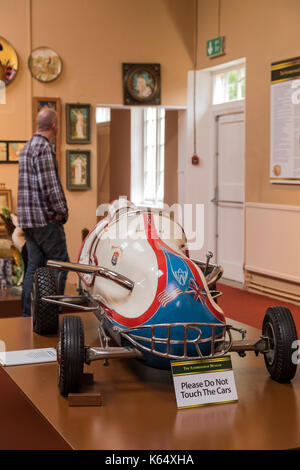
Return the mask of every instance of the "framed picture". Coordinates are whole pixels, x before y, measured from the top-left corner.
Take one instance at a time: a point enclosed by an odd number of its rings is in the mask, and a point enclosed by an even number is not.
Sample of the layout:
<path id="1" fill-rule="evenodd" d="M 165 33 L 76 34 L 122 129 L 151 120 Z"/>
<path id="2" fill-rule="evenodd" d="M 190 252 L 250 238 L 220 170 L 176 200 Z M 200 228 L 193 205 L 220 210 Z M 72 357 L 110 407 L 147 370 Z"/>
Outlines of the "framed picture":
<path id="1" fill-rule="evenodd" d="M 6 208 L 12 211 L 12 191 L 4 188 L 0 186 L 0 213 L 2 208 Z M 1 218 L 0 219 L 0 234 L 6 233 L 5 225 Z"/>
<path id="2" fill-rule="evenodd" d="M 66 139 L 68 144 L 86 144 L 90 143 L 90 124 L 91 104 L 81 104 L 77 103 L 72 104 L 68 103 L 70 104 L 66 104 Z"/>
<path id="3" fill-rule="evenodd" d="M 61 143 L 61 102 L 60 98 L 33 97 L 33 130 L 36 131 L 36 118 L 38 113 L 42 108 L 46 107 L 53 108 L 57 112 L 58 120 L 58 132 L 56 136 L 55 141 L 52 145 L 53 145 L 53 150 L 56 154 L 58 164 L 58 168 L 60 172 L 61 149 L 60 151 Z"/>
<path id="4" fill-rule="evenodd" d="M 122 63 L 123 71 L 123 97 L 125 105 L 161 105 L 161 85 L 160 64 L 136 64 Z"/>
<path id="5" fill-rule="evenodd" d="M 0 163 L 18 163 L 22 151 L 27 141 L 0 141 Z"/>
<path id="6" fill-rule="evenodd" d="M 85 190 L 90 189 L 90 151 L 80 150 L 67 150 L 67 185 L 67 189 L 72 190 Z"/>
<path id="7" fill-rule="evenodd" d="M 18 163 L 22 151 L 27 141 L 9 141 L 8 144 L 8 159 L 9 163 Z"/>
<path id="8" fill-rule="evenodd" d="M 32 76 L 37 80 L 41 82 L 52 82 L 58 78 L 62 71 L 62 63 L 61 59 L 57 53 L 53 50 L 47 47 L 39 47 L 31 52 L 28 61 L 28 66 Z"/>
<path id="9" fill-rule="evenodd" d="M 8 146 L 7 141 L 1 141 L 0 144 L 0 163 L 7 163 L 8 161 Z"/>

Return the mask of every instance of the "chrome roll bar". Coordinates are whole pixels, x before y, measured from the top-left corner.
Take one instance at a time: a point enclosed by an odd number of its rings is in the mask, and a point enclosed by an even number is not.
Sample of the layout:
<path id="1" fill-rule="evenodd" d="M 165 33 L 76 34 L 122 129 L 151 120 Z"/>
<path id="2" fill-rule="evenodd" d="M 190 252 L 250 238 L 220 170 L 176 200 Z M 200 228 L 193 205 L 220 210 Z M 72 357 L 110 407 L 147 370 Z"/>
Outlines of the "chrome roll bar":
<path id="1" fill-rule="evenodd" d="M 131 291 L 132 291 L 135 283 L 125 276 L 120 274 L 116 272 L 100 266 L 96 266 L 76 263 L 48 260 L 47 265 L 49 267 L 61 270 L 79 272 L 87 274 L 92 274 L 106 278 Z"/>

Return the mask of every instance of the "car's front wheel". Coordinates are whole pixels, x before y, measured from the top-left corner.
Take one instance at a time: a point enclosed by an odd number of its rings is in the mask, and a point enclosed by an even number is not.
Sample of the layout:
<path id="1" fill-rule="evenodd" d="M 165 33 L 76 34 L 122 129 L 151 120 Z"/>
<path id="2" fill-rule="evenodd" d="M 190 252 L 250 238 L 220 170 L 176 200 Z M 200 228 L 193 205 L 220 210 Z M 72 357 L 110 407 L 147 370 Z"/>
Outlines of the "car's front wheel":
<path id="1" fill-rule="evenodd" d="M 60 340 L 57 349 L 57 354 L 59 370 L 58 371 L 58 383 L 60 391 L 63 396 L 66 396 L 70 393 L 74 393 L 79 392 L 83 374 L 84 360 L 84 333 L 83 324 L 81 318 L 76 316 L 66 316 L 63 319 L 60 331 Z"/>

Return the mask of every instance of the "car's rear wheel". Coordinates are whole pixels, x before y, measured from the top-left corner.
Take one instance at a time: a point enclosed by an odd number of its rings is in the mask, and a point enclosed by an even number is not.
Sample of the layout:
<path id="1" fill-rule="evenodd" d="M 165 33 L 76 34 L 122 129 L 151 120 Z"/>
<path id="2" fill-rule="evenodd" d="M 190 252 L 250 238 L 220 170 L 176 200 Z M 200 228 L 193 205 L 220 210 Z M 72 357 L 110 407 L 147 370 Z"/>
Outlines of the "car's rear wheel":
<path id="1" fill-rule="evenodd" d="M 31 313 L 33 320 L 33 331 L 41 335 L 56 334 L 58 330 L 59 318 L 59 306 L 57 305 L 46 302 L 43 298 L 49 296 L 57 295 L 57 287 L 55 275 L 51 269 L 46 267 L 42 267 L 37 269 L 34 275 L 31 297 Z"/>
<path id="2" fill-rule="evenodd" d="M 59 364 L 58 377 L 58 383 L 61 394 L 66 396 L 70 393 L 74 393 L 79 392 L 83 374 L 84 360 L 84 333 L 83 324 L 81 318 L 76 316 L 66 316 L 63 319 L 60 331 L 60 340 L 57 348 L 58 366 Z"/>
<path id="3" fill-rule="evenodd" d="M 297 333 L 294 321 L 290 311 L 288 308 L 281 306 L 274 306 L 267 309 L 263 323 L 262 334 L 269 338 L 270 348 L 264 355 L 265 362 L 267 369 L 270 374 L 272 379 L 279 382 L 288 382 L 294 378 L 298 364 L 292 360 L 293 353 L 294 341 L 297 341 Z"/>

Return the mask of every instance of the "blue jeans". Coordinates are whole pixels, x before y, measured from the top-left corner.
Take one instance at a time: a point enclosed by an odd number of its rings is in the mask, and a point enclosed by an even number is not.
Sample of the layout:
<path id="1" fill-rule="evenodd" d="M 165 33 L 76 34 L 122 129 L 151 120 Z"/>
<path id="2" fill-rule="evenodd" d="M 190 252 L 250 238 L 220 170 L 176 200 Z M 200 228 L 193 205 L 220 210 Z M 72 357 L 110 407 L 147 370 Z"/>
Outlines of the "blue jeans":
<path id="1" fill-rule="evenodd" d="M 37 268 L 44 266 L 48 260 L 65 261 L 69 261 L 69 258 L 67 250 L 65 233 L 62 223 L 54 220 L 43 227 L 24 229 L 28 259 L 27 267 L 24 278 L 22 292 L 22 316 L 31 316 L 31 294 L 34 274 Z M 58 293 L 63 295 L 67 276 L 67 272 L 62 272 L 58 270 L 53 270 L 55 275 L 59 281 L 58 284 Z"/>

